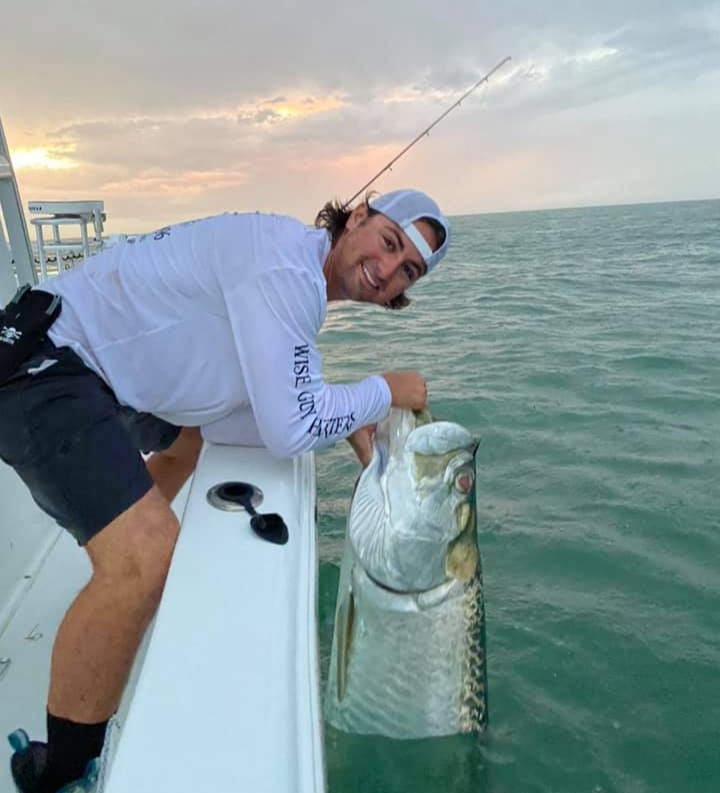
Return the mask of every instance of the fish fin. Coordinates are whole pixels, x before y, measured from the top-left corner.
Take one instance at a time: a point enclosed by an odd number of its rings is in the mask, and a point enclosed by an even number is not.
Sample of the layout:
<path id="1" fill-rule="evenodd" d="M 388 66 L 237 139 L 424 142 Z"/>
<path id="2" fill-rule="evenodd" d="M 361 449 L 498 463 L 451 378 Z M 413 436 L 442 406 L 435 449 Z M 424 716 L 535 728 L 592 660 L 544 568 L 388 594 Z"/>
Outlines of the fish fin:
<path id="1" fill-rule="evenodd" d="M 479 565 L 479 552 L 476 539 L 476 520 L 475 509 L 468 501 L 460 503 L 456 512 L 456 519 L 462 530 L 459 536 L 450 544 L 448 553 L 445 562 L 445 572 L 448 577 L 465 582 L 469 581 L 477 572 Z"/>
<path id="2" fill-rule="evenodd" d="M 469 581 L 475 574 L 478 566 L 479 555 L 477 547 L 474 543 L 463 540 L 453 545 L 446 558 L 445 565 L 445 569 L 446 575 L 450 578 L 465 582 Z"/>
<path id="3" fill-rule="evenodd" d="M 347 676 L 353 633 L 354 617 L 354 598 L 351 585 L 349 586 L 343 595 L 337 611 L 335 630 L 337 644 L 336 669 L 337 698 L 339 703 L 343 700 L 347 687 Z"/>

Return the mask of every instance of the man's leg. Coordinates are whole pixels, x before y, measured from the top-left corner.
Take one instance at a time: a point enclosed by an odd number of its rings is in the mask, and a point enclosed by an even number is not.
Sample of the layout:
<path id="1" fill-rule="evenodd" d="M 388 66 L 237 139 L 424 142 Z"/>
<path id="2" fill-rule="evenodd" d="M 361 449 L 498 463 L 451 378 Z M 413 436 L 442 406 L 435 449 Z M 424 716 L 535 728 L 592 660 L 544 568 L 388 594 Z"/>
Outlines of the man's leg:
<path id="1" fill-rule="evenodd" d="M 203 441 L 198 427 L 185 427 L 180 432 L 177 438 L 166 450 L 154 454 L 146 461 L 146 466 L 155 483 L 168 502 L 172 502 L 188 478 L 194 471 Z"/>
<path id="2" fill-rule="evenodd" d="M 145 496 L 119 516 L 86 544 L 93 567 L 92 578 L 70 607 L 59 629 L 53 649 L 48 711 L 54 716 L 86 724 L 91 724 L 107 720 L 116 710 L 137 649 L 159 603 L 178 531 L 178 522 L 167 501 L 154 486 Z"/>
<path id="3" fill-rule="evenodd" d="M 184 429 L 169 448 L 152 456 L 147 466 L 157 485 L 85 544 L 93 566 L 92 578 L 70 607 L 59 629 L 54 646 L 48 707 L 48 746 L 38 745 L 39 753 L 24 761 L 30 764 L 30 773 L 18 770 L 19 778 L 27 777 L 28 789 L 40 793 L 53 793 L 66 783 L 81 776 L 88 760 L 101 752 L 107 721 L 116 709 L 140 642 L 160 599 L 179 526 L 169 504 L 194 469 L 202 443 L 197 429 Z M 38 761 L 41 775 L 31 770 Z"/>
<path id="4" fill-rule="evenodd" d="M 179 526 L 169 504 L 193 468 L 200 446 L 198 430 L 181 431 L 169 448 L 153 457 L 147 471 L 114 397 L 101 380 L 68 349 L 46 344 L 25 368 L 0 388 L 0 456 L 20 474 L 39 505 L 87 547 L 93 568 L 92 578 L 69 609 L 60 628 L 53 651 L 48 713 L 48 744 L 34 742 L 30 750 L 17 751 L 11 759 L 12 773 L 21 790 L 36 793 L 54 793 L 62 784 L 82 775 L 86 762 L 101 750 L 107 718 L 115 711 L 140 640 L 159 602 Z M 28 369 L 48 359 L 55 362 L 33 376 Z M 150 443 L 154 442 L 153 429 L 150 425 Z M 163 443 L 161 431 L 156 441 Z"/>
<path id="5" fill-rule="evenodd" d="M 137 649 L 160 600 L 179 527 L 169 504 L 194 469 L 201 443 L 197 428 L 185 428 L 169 448 L 150 457 L 147 466 L 156 484 L 146 495 L 119 516 L 87 543 L 86 547 L 93 566 L 92 578 L 70 607 L 58 631 L 53 651 L 48 709 L 53 715 L 83 723 L 94 723 L 108 719 L 116 710 Z"/>
<path id="6" fill-rule="evenodd" d="M 48 710 L 54 715 L 84 723 L 93 723 L 108 719 L 115 711 L 136 652 L 145 630 L 158 605 L 178 531 L 178 524 L 169 504 L 194 469 L 201 443 L 197 428 L 185 428 L 169 448 L 150 457 L 147 466 L 156 484 L 145 496 L 119 516 L 87 543 L 86 547 L 93 566 L 92 578 L 70 607 L 58 631 L 53 651 Z"/>
<path id="7" fill-rule="evenodd" d="M 68 610 L 59 629 L 53 649 L 47 717 L 48 744 L 33 742 L 28 749 L 16 752 L 11 759 L 13 777 L 22 793 L 55 793 L 67 783 L 82 777 L 86 764 L 102 750 L 107 722 L 116 709 L 140 641 L 160 599 L 179 527 L 167 501 L 155 485 L 150 490 L 88 541 L 86 546 L 93 565 L 93 576 Z"/>

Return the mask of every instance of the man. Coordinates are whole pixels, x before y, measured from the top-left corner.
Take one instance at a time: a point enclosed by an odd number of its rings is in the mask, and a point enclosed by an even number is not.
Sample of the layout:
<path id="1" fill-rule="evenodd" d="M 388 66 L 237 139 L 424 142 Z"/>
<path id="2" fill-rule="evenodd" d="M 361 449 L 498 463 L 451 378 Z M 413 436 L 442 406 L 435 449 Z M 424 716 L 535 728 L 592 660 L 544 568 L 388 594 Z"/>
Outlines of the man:
<path id="1" fill-rule="evenodd" d="M 449 223 L 428 195 L 401 189 L 347 211 L 340 204 L 326 204 L 313 230 L 288 217 L 253 214 L 228 214 L 166 228 L 103 252 L 69 273 L 42 285 L 42 290 L 62 297 L 62 311 L 28 359 L 0 386 L 0 457 L 18 471 L 39 505 L 75 536 L 88 552 L 94 570 L 90 581 L 68 610 L 54 642 L 48 708 L 48 744 L 36 742 L 12 757 L 13 776 L 22 793 L 53 793 L 82 774 L 88 760 L 100 754 L 108 718 L 115 712 L 140 640 L 159 603 L 179 527 L 169 504 L 194 468 L 203 438 L 213 442 L 265 446 L 274 455 L 290 457 L 348 437 L 363 465 L 370 459 L 372 426 L 393 406 L 421 410 L 427 401 L 426 383 L 418 372 L 389 372 L 350 384 L 331 385 L 323 381 L 316 341 L 329 300 L 353 300 L 398 308 L 408 304 L 404 291 L 438 264 L 449 244 Z M 145 465 L 138 450 L 155 452 Z"/>

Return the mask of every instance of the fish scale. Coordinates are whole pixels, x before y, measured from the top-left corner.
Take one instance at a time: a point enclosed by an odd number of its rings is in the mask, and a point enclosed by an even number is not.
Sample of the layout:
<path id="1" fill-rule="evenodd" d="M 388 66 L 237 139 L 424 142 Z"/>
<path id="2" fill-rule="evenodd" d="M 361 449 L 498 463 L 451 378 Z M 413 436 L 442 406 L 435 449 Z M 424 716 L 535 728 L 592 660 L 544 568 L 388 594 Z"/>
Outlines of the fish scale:
<path id="1" fill-rule="evenodd" d="M 380 609 L 370 600 L 358 599 L 354 608 L 365 615 L 356 621 L 352 639 L 357 652 L 351 656 L 347 671 L 348 689 L 341 703 L 335 698 L 325 715 L 336 728 L 357 733 L 373 733 L 402 738 L 415 736 L 417 723 L 424 725 L 423 734 L 436 735 L 467 731 L 468 717 L 463 717 L 465 698 L 470 681 L 466 679 L 466 627 L 469 614 L 457 603 L 467 599 L 462 591 L 457 598 L 446 602 L 428 612 L 418 611 L 411 622 L 407 618 L 407 611 L 391 613 Z M 334 665 L 331 661 L 330 688 L 336 685 Z"/>
<path id="2" fill-rule="evenodd" d="M 464 429 L 449 422 L 416 421 L 406 412 L 395 411 L 378 427 L 376 456 L 360 478 L 351 504 L 339 585 L 335 627 L 324 714 L 331 725 L 346 732 L 412 738 L 481 732 L 487 724 L 487 687 L 484 612 L 481 562 L 477 541 L 474 480 L 474 453 L 477 445 Z M 399 582 L 408 589 L 398 591 L 388 581 Z"/>

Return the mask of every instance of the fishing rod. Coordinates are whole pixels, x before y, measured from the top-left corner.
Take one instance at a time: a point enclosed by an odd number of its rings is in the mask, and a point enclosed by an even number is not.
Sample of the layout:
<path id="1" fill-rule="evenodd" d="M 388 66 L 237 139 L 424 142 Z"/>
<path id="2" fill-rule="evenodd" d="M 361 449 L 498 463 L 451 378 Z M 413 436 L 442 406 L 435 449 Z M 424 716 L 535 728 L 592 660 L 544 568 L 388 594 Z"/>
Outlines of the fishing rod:
<path id="1" fill-rule="evenodd" d="M 421 139 L 426 135 L 455 108 L 459 106 L 463 101 L 481 85 L 489 80 L 491 76 L 511 60 L 511 56 L 507 56 L 497 64 L 484 76 L 474 84 L 454 103 L 448 108 L 427 127 L 421 132 L 369 181 L 349 199 L 345 202 L 345 206 L 348 206 L 383 174 Z"/>

